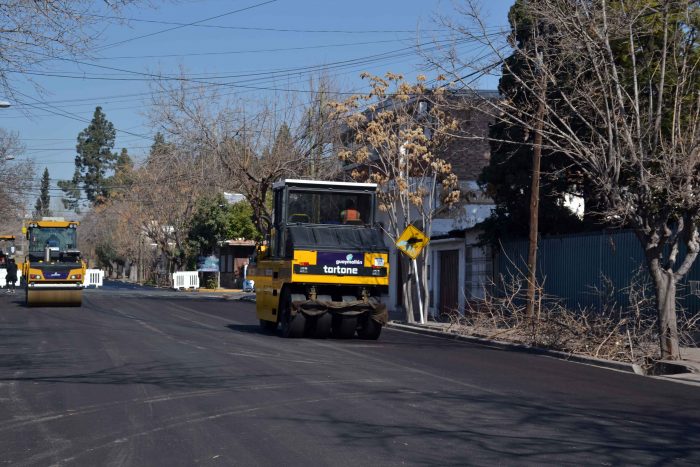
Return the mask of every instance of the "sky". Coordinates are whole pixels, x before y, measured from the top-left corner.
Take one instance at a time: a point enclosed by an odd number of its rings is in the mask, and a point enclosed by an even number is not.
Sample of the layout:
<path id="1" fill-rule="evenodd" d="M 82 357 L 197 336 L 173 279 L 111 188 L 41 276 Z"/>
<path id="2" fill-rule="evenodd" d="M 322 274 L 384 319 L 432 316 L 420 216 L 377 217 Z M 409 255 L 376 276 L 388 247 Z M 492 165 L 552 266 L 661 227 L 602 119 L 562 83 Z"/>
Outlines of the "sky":
<path id="1" fill-rule="evenodd" d="M 52 208 L 59 214 L 57 180 L 71 178 L 74 168 L 76 136 L 88 125 L 96 106 L 100 106 L 117 130 L 115 152 L 125 147 L 136 161 L 147 153 L 155 132 L 148 120 L 153 73 L 178 75 L 181 69 L 193 78 L 208 82 L 226 83 L 224 95 L 252 103 L 289 91 L 299 94 L 302 102 L 310 79 L 324 69 L 342 91 L 361 91 L 364 86 L 358 75 L 364 71 L 379 75 L 391 71 L 413 78 L 424 70 L 425 60 L 414 50 L 417 43 L 429 48 L 447 36 L 436 18 L 440 14 L 455 18 L 454 1 L 406 0 L 355 0 L 351 2 L 336 0 L 178 0 L 165 2 L 150 0 L 150 6 L 131 7 L 120 14 L 128 21 L 100 25 L 101 33 L 89 58 L 80 59 L 80 63 L 65 61 L 52 61 L 36 75 L 15 75 L 13 83 L 27 97 L 6 109 L 0 109 L 0 127 L 18 133 L 26 149 L 17 159 L 33 159 L 39 176 L 47 166 L 51 177 Z M 482 11 L 489 27 L 507 27 L 507 13 L 514 0 L 482 0 Z M 477 83 L 482 89 L 496 89 L 497 76 L 490 76 Z M 472 44 L 457 49 L 461 55 L 479 54 Z M 38 91 L 26 79 L 30 77 L 44 90 Z"/>

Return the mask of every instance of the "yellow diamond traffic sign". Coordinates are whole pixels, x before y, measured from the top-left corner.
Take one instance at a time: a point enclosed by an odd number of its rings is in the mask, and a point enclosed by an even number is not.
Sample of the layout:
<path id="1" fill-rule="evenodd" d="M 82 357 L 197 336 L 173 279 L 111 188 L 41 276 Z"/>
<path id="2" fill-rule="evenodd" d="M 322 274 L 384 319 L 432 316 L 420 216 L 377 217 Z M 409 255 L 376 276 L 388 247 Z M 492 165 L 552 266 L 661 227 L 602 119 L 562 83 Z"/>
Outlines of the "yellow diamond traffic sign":
<path id="1" fill-rule="evenodd" d="M 412 259 L 416 259 L 423 249 L 429 242 L 429 238 L 420 230 L 412 225 L 408 225 L 396 242 L 397 248 Z"/>

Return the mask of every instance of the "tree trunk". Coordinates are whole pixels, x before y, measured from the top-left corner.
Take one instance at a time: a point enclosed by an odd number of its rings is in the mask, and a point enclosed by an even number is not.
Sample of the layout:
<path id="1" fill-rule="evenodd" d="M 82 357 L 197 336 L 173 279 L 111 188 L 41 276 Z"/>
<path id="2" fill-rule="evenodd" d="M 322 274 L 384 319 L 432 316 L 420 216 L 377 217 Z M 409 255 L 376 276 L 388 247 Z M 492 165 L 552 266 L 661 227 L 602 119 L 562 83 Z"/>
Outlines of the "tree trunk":
<path id="1" fill-rule="evenodd" d="M 427 248 L 423 252 L 423 260 L 421 270 L 421 284 L 423 287 L 422 293 L 423 301 L 423 312 L 425 315 L 425 322 L 428 323 L 428 316 L 430 313 L 430 284 L 428 281 L 428 265 L 430 264 L 428 261 L 428 252 Z"/>
<path id="2" fill-rule="evenodd" d="M 412 269 L 410 262 L 406 256 L 399 252 L 397 254 L 398 261 L 401 263 L 400 268 L 400 274 L 396 276 L 398 281 L 401 281 L 402 293 L 401 302 L 404 309 L 407 323 L 415 323 L 415 318 L 414 313 L 413 302 Z"/>
<path id="3" fill-rule="evenodd" d="M 427 324 L 429 313 L 429 308 L 431 304 L 430 295 L 430 290 L 428 276 L 428 260 L 430 252 L 427 245 L 422 252 L 422 259 L 419 264 L 421 273 L 420 276 L 421 295 L 423 302 L 424 320 Z"/>
<path id="4" fill-rule="evenodd" d="M 406 317 L 407 323 L 415 323 L 415 319 L 412 300 L 412 286 L 411 288 L 412 280 L 407 280 L 402 283 L 403 301 L 403 305 Z"/>
<path id="5" fill-rule="evenodd" d="M 676 281 L 672 273 L 661 270 L 656 271 L 652 271 L 655 283 L 659 324 L 659 334 L 661 354 L 661 359 L 672 360 L 676 360 L 680 359 L 678 332 L 677 327 L 676 302 Z"/>

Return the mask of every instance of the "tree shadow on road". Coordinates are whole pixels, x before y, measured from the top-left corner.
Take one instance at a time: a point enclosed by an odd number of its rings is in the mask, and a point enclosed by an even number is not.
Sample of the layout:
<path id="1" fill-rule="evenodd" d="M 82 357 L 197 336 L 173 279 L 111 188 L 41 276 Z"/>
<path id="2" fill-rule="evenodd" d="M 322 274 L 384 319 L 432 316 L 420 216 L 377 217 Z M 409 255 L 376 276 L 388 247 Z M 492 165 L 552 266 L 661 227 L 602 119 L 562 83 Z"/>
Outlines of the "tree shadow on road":
<path id="1" fill-rule="evenodd" d="M 161 362 L 133 363 L 85 371 L 73 371 L 66 362 L 45 359 L 51 355 L 35 354 L 4 359 L 0 359 L 0 382 L 51 383 L 128 386 L 133 385 L 150 385 L 165 389 L 232 389 L 264 384 L 281 375 L 277 373 L 253 372 L 243 370 L 231 370 L 230 365 L 208 365 L 186 364 L 178 362 Z M 23 370 L 19 375 L 15 370 Z"/>
<path id="2" fill-rule="evenodd" d="M 296 426 L 313 427 L 327 439 L 342 444 L 343 448 L 372 449 L 399 463 L 427 465 L 564 465 L 658 465 L 679 464 L 698 465 L 700 458 L 697 439 L 700 434 L 700 417 L 697 409 L 686 410 L 620 405 L 614 408 L 572 403 L 548 403 L 546 398 L 535 398 L 522 395 L 485 393 L 472 390 L 411 391 L 390 388 L 372 391 L 370 395 L 346 402 L 337 401 L 329 406 L 283 415 L 278 413 L 273 416 L 274 422 Z"/>

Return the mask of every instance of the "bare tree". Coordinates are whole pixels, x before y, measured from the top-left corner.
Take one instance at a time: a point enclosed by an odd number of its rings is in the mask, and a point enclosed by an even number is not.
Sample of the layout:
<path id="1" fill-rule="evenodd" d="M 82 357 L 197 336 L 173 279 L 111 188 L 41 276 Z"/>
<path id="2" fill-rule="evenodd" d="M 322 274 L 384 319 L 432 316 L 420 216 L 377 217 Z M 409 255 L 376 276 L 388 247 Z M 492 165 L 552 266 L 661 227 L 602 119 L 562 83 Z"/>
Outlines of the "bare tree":
<path id="1" fill-rule="evenodd" d="M 24 149 L 18 135 L 0 128 L 0 181 L 0 216 L 3 220 L 3 224 L 18 223 L 23 215 L 28 198 L 34 185 L 35 172 L 33 162 L 19 159 Z"/>
<path id="2" fill-rule="evenodd" d="M 134 184 L 127 198 L 131 205 L 130 222 L 139 226 L 140 230 L 155 244 L 168 260 L 168 272 L 182 270 L 190 253 L 188 239 L 190 225 L 199 199 L 210 187 L 202 176 L 200 169 L 207 166 L 207 160 L 213 160 L 213 156 L 206 157 L 202 154 L 193 154 L 178 148 L 168 151 L 152 153 L 142 167 L 136 172 Z"/>
<path id="3" fill-rule="evenodd" d="M 28 79 L 27 72 L 36 72 L 52 60 L 84 56 L 88 54 L 101 32 L 99 25 L 112 20 L 127 5 L 135 3 L 146 3 L 138 0 L 104 0 L 100 2 L 89 0 L 63 0 L 41 1 L 19 0 L 4 0 L 0 4 L 0 69 L 0 86 L 9 98 L 14 96 L 17 90 L 13 74 L 24 74 L 22 79 Z"/>
<path id="4" fill-rule="evenodd" d="M 518 83 L 521 92 L 527 94 L 530 105 L 508 98 L 492 106 L 493 115 L 534 133 L 541 126 L 544 147 L 568 156 L 573 167 L 588 179 L 601 217 L 605 222 L 633 227 L 645 252 L 647 266 L 655 287 L 658 316 L 661 354 L 663 358 L 679 359 L 676 305 L 677 285 L 694 263 L 700 250 L 700 198 L 696 194 L 700 181 L 700 59 L 698 37 L 699 3 L 689 0 L 663 0 L 658 2 L 558 0 L 518 1 L 519 15 L 511 15 L 512 22 L 525 17 L 528 27 L 539 32 L 526 41 L 511 40 L 507 51 L 493 36 L 479 15 L 476 3 L 470 0 L 462 10 L 469 22 L 469 28 L 448 22 L 459 34 L 471 36 L 489 48 L 498 63 L 503 64 L 503 73 Z M 453 77 L 464 85 L 470 85 L 460 77 L 469 63 L 460 63 Z M 538 92 L 538 75 L 546 81 L 548 89 L 546 96 Z M 522 66 L 514 67 L 510 56 L 516 56 Z M 545 106 L 542 115 L 536 113 L 540 105 Z"/>
<path id="5" fill-rule="evenodd" d="M 310 100 L 305 106 L 304 112 L 300 126 L 299 147 L 302 157 L 308 161 L 307 173 L 311 179 L 333 179 L 338 175 L 341 168 L 335 149 L 334 143 L 340 131 L 340 123 L 329 103 L 339 99 L 334 82 L 324 73 L 310 80 Z"/>
<path id="6" fill-rule="evenodd" d="M 159 93 L 154 94 L 154 103 L 151 117 L 155 126 L 162 130 L 176 146 L 194 153 L 205 153 L 215 155 L 214 159 L 207 159 L 207 166 L 203 169 L 216 188 L 234 190 L 243 194 L 252 207 L 256 225 L 263 236 L 269 234 L 271 219 L 270 193 L 274 182 L 285 177 L 298 176 L 305 173 L 308 162 L 298 143 L 300 106 L 291 100 L 278 104 L 266 102 L 258 103 L 229 102 L 221 98 L 216 89 L 188 86 L 182 83 L 155 82 Z"/>
<path id="7" fill-rule="evenodd" d="M 408 84 L 401 75 L 389 73 L 384 77 L 362 75 L 370 82 L 371 90 L 368 94 L 354 95 L 343 101 L 334 104 L 335 111 L 342 116 L 346 129 L 339 143 L 342 147 L 338 154 L 354 180 L 368 181 L 379 184 L 378 198 L 379 208 L 386 216 L 388 224 L 383 228 L 392 242 L 396 242 L 406 227 L 416 223 L 429 237 L 432 232 L 432 221 L 440 206 L 450 206 L 459 200 L 458 180 L 450 165 L 438 156 L 457 129 L 457 123 L 445 110 L 447 106 L 444 87 L 428 90 L 421 76 L 416 84 Z M 427 313 L 429 305 L 427 266 L 424 262 L 421 267 L 413 271 L 417 286 L 422 289 L 423 311 Z M 404 307 L 409 323 L 414 320 L 410 284 L 404 281 Z"/>
<path id="8" fill-rule="evenodd" d="M 272 215 L 270 198 L 273 182 L 288 177 L 293 177 L 303 172 L 306 162 L 302 157 L 286 124 L 281 125 L 273 119 L 268 120 L 267 110 L 256 115 L 251 129 L 248 124 L 249 120 L 245 121 L 235 137 L 222 142 L 217 151 L 221 161 L 240 192 L 244 195 L 253 208 L 253 213 L 257 227 L 263 236 L 268 237 L 272 223 Z"/>
<path id="9" fill-rule="evenodd" d="M 95 206 L 87 212 L 81 221 L 80 235 L 81 251 L 91 264 L 101 263 L 101 266 L 107 266 L 111 270 L 133 264 L 138 264 L 143 252 L 142 232 L 140 210 L 135 208 L 135 202 L 131 197 L 133 192 L 129 192 L 129 198 L 125 196 L 109 198 L 105 203 Z"/>

